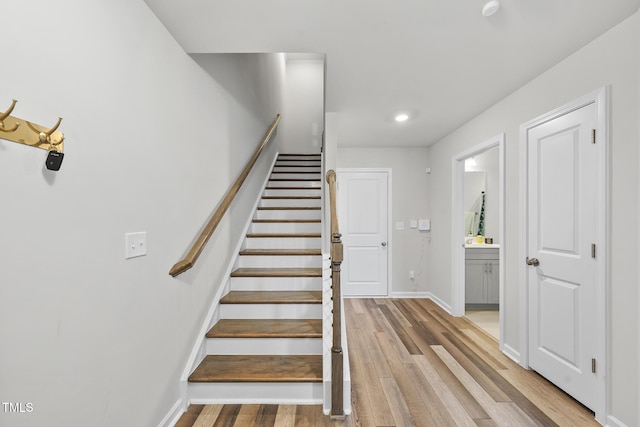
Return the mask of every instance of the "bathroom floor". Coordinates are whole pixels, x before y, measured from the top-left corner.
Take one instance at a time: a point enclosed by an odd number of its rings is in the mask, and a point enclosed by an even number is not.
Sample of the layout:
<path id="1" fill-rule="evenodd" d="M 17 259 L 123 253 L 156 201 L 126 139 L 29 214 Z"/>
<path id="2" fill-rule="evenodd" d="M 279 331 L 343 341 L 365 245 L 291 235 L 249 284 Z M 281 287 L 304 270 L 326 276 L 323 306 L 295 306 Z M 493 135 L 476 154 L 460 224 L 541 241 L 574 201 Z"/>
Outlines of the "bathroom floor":
<path id="1" fill-rule="evenodd" d="M 499 310 L 476 310 L 466 309 L 465 316 L 479 327 L 494 337 L 499 341 Z"/>

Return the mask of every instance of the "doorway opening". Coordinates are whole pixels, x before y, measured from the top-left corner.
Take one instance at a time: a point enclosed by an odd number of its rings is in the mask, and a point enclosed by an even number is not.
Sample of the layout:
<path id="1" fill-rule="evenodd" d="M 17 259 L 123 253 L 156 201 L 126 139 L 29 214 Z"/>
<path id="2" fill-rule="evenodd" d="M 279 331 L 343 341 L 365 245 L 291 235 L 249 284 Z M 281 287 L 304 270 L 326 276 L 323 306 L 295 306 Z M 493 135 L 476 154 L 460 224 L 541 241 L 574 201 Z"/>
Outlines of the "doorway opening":
<path id="1" fill-rule="evenodd" d="M 504 134 L 501 134 L 453 157 L 452 226 L 452 313 L 457 316 L 466 316 L 481 328 L 499 340 L 501 349 L 504 339 L 504 318 L 503 311 L 505 266 L 504 261 L 504 194 L 505 190 L 504 173 Z"/>

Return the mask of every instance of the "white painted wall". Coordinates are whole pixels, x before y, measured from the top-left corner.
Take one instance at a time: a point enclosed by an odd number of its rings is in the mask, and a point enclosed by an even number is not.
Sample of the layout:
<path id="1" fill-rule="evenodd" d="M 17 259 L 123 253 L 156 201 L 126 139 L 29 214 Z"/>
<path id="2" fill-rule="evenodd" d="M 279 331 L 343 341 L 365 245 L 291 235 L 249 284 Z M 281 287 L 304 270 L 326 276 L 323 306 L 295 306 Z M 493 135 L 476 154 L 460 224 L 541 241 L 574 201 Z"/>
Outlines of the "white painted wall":
<path id="1" fill-rule="evenodd" d="M 519 350 L 519 294 L 518 271 L 520 260 L 518 255 L 519 217 L 519 125 L 605 85 L 612 85 L 611 191 L 612 201 L 611 260 L 611 289 L 612 301 L 610 334 L 612 349 L 610 364 L 612 389 L 611 400 L 611 420 L 631 426 L 640 424 L 637 408 L 640 398 L 638 383 L 628 378 L 638 378 L 637 363 L 640 359 L 638 334 L 639 324 L 637 313 L 638 291 L 638 192 L 639 178 L 637 170 L 639 139 L 638 119 L 640 115 L 639 102 L 640 69 L 639 64 L 640 12 L 626 20 L 437 143 L 429 148 L 429 159 L 432 172 L 429 184 L 429 206 L 434 225 L 429 253 L 430 270 L 428 278 L 429 290 L 446 302 L 451 303 L 451 221 L 451 160 L 453 156 L 499 133 L 506 132 L 506 238 L 503 242 L 506 261 L 506 303 L 504 307 L 506 318 L 506 345 Z"/>
<path id="2" fill-rule="evenodd" d="M 427 148 L 352 148 L 339 146 L 337 154 L 337 168 L 390 168 L 392 181 L 391 193 L 392 197 L 391 234 L 389 244 L 393 255 L 389 265 L 392 271 L 390 289 L 394 294 L 413 294 L 425 292 L 427 288 L 429 263 L 427 261 L 427 248 L 430 244 L 430 232 L 420 232 L 416 229 L 409 229 L 409 220 L 427 217 L 429 194 L 429 176 L 424 172 L 428 162 Z M 395 222 L 404 222 L 405 230 L 396 230 Z M 415 280 L 409 280 L 409 270 L 415 271 Z M 431 227 L 441 227 L 436 222 Z"/>
<path id="3" fill-rule="evenodd" d="M 64 164 L 58 173 L 42 170 L 46 152 L 0 139 L 0 401 L 32 403 L 32 413 L 7 414 L 0 407 L 0 425 L 23 426 L 146 426 L 157 425 L 179 398 L 179 379 L 209 303 L 216 291 L 247 215 L 247 203 L 233 206 L 195 268 L 174 279 L 167 274 L 170 267 L 179 260 L 259 142 L 282 103 L 283 66 L 278 56 L 229 56 L 216 58 L 216 66 L 206 71 L 180 48 L 142 0 L 59 0 L 3 3 L 2 33 L 12 41 L 3 45 L 0 85 L 0 105 L 19 99 L 14 115 L 39 123 L 52 125 L 60 115 L 66 139 Z M 148 232 L 148 256 L 124 261 L 124 233 L 135 231 Z M 276 140 L 254 174 L 250 174 L 243 195 L 250 198 L 255 195 L 277 147 Z"/>
<path id="4" fill-rule="evenodd" d="M 322 141 L 322 134 L 324 126 L 324 60 L 288 60 L 286 64 L 285 108 L 282 121 L 281 135 L 283 152 L 303 153 L 319 153 Z"/>

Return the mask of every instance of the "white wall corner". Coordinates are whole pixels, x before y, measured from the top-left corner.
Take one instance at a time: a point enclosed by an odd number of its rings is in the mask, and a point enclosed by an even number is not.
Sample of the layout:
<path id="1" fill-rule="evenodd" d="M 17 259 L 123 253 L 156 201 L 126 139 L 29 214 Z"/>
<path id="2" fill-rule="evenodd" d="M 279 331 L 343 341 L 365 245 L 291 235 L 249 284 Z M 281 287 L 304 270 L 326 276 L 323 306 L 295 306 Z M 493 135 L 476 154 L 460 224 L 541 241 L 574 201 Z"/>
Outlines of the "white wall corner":
<path id="1" fill-rule="evenodd" d="M 433 301 L 444 310 L 449 314 L 452 315 L 452 307 L 444 301 L 438 297 L 430 293 L 427 293 L 427 298 L 431 299 Z"/>

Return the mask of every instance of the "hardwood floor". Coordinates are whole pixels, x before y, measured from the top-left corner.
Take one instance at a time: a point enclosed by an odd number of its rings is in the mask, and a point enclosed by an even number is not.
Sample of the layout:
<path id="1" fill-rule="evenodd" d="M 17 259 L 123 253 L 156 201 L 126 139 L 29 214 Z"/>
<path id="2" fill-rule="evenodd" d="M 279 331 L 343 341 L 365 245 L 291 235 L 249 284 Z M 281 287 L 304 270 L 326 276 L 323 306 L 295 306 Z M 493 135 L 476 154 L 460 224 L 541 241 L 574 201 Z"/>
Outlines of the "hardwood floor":
<path id="1" fill-rule="evenodd" d="M 375 427 L 382 426 L 598 426 L 593 414 L 534 372 L 524 370 L 500 352 L 496 340 L 465 319 L 451 317 L 430 300 L 418 299 L 346 299 L 345 304 L 346 327 L 349 340 L 349 352 L 352 382 L 352 414 L 342 421 L 332 421 L 321 413 L 321 406 L 269 405 L 192 405 L 176 426 L 351 426 Z"/>

